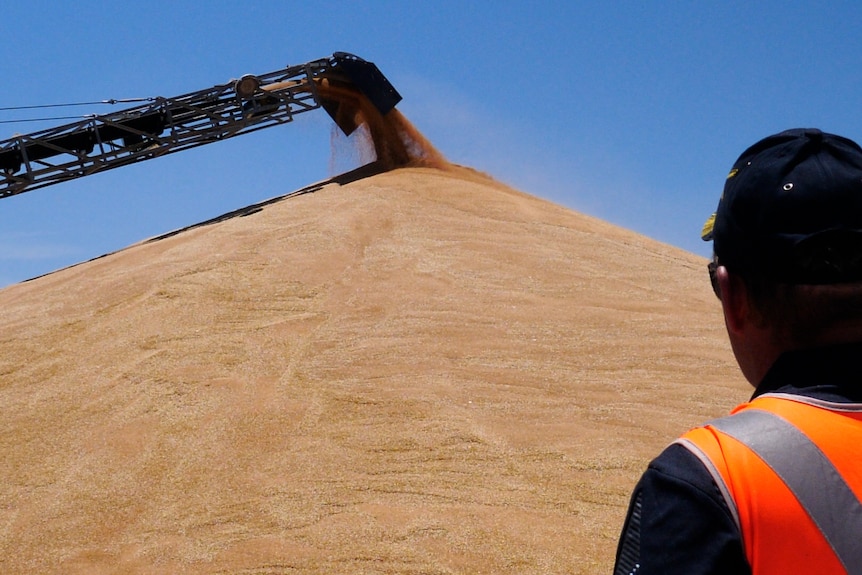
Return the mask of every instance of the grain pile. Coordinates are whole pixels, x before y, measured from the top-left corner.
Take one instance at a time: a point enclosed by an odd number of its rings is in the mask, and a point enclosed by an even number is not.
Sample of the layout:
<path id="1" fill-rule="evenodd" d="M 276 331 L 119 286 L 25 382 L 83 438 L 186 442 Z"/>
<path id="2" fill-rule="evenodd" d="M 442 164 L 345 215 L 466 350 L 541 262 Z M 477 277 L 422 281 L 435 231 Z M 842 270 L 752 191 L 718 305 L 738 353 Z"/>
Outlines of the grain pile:
<path id="1" fill-rule="evenodd" d="M 530 196 L 461 167 L 403 167 L 365 178 L 340 178 L 270 202 L 0 291 L 0 573 L 141 573 L 608 573 L 630 490 L 648 459 L 691 424 L 721 414 L 748 395 L 723 334 L 718 306 L 708 287 L 703 259 Z"/>

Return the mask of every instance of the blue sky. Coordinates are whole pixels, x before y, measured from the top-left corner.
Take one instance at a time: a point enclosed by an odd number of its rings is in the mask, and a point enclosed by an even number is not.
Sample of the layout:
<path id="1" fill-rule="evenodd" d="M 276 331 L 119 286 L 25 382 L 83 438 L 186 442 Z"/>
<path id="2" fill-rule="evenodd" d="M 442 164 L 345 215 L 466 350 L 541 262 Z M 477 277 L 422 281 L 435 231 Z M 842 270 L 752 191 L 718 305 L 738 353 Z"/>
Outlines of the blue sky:
<path id="1" fill-rule="evenodd" d="M 404 98 L 398 108 L 453 162 L 472 166 L 522 190 L 704 256 L 710 248 L 697 238 L 703 221 L 715 207 L 727 170 L 742 150 L 761 137 L 791 127 L 817 127 L 862 141 L 862 5 L 854 1 L 762 2 L 629 1 L 611 2 L 472 1 L 400 2 L 175 1 L 117 2 L 31 0 L 3 3 L 0 107 L 184 94 L 251 73 L 261 74 L 347 50 L 377 64 Z M 298 116 L 294 123 L 0 200 L 0 287 L 119 249 L 135 242 L 294 190 L 352 167 L 333 162 L 331 120 L 322 110 Z M 1 123 L 0 139 L 49 126 Z M 0 121 L 53 114 L 56 110 L 28 112 L 0 111 Z M 63 113 L 104 113 L 122 108 L 61 109 Z"/>

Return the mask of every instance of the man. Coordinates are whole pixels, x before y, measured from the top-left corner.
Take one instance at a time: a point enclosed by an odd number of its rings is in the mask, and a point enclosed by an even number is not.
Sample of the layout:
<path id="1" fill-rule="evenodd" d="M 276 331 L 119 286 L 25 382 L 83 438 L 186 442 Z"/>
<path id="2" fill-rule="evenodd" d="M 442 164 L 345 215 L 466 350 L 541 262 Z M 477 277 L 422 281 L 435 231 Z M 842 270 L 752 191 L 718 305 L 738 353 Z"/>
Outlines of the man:
<path id="1" fill-rule="evenodd" d="M 704 239 L 713 241 L 714 261 L 708 266 L 714 289 L 721 302 L 728 336 L 741 372 L 755 388 L 751 401 L 736 408 L 731 414 L 686 433 L 651 462 L 634 490 L 617 552 L 615 575 L 696 574 L 862 574 L 862 324 L 862 148 L 850 140 L 813 129 L 796 129 L 767 137 L 746 150 L 732 167 L 716 212 L 704 228 Z"/>

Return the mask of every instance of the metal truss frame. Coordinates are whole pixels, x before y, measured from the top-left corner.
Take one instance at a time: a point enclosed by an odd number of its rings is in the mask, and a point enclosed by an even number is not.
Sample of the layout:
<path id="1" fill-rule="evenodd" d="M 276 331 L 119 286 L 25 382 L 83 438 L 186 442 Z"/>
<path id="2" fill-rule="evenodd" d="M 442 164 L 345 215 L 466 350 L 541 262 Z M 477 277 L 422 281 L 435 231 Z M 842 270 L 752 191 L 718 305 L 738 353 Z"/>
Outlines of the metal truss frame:
<path id="1" fill-rule="evenodd" d="M 259 76 L 247 75 L 224 84 L 172 98 L 153 98 L 146 104 L 113 113 L 88 117 L 80 121 L 0 141 L 0 199 L 73 179 L 279 125 L 291 122 L 295 115 L 323 107 L 338 122 L 336 111 L 338 104 L 320 99 L 317 82 L 325 77 L 353 85 L 368 96 L 384 115 L 400 100 L 400 96 L 372 63 L 346 53 L 335 53 L 332 57 L 282 69 Z M 355 126 L 342 123 L 341 128 L 347 133 Z"/>

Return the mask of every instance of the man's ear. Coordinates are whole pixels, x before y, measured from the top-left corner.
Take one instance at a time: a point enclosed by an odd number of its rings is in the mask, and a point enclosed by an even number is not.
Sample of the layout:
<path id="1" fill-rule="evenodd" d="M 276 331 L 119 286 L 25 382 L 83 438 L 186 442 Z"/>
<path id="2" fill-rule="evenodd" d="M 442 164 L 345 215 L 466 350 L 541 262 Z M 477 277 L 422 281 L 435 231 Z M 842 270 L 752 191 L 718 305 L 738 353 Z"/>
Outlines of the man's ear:
<path id="1" fill-rule="evenodd" d="M 738 334 L 744 330 L 746 323 L 751 321 L 751 311 L 748 292 L 742 279 L 737 275 L 731 273 L 723 266 L 719 266 L 716 270 L 716 277 L 720 290 L 721 298 L 727 329 L 732 332 Z"/>

